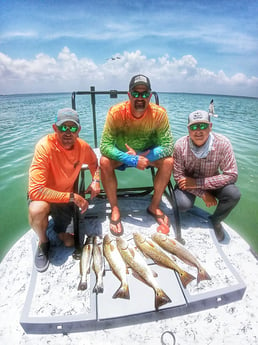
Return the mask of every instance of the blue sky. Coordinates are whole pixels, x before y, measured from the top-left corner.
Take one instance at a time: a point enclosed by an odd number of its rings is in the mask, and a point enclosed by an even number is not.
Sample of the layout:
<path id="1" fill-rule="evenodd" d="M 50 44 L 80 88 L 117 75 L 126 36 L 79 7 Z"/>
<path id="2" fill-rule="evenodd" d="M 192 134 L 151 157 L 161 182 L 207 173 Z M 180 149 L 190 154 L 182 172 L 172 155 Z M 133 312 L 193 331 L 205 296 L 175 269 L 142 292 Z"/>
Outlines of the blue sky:
<path id="1" fill-rule="evenodd" d="M 90 85 L 95 85 L 97 90 L 112 89 L 120 89 L 127 90 L 129 80 L 133 74 L 142 73 L 150 77 L 153 87 L 156 91 L 222 94 L 258 97 L 258 0 L 218 0 L 214 1 L 146 0 L 137 1 L 101 0 L 90 1 L 76 0 L 69 1 L 63 0 L 1 0 L 0 5 L 0 94 L 39 92 L 71 92 L 77 90 L 89 90 Z"/>

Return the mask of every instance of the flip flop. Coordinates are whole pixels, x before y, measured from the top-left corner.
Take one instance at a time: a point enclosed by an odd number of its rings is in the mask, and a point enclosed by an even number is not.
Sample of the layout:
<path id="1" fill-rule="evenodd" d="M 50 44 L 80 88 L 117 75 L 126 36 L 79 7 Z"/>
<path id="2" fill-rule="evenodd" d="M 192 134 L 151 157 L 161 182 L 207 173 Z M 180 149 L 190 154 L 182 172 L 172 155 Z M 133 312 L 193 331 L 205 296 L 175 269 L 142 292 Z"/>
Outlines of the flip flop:
<path id="1" fill-rule="evenodd" d="M 122 236 L 124 232 L 124 230 L 123 226 L 121 222 L 121 218 L 119 218 L 119 219 L 115 221 L 111 219 L 110 220 L 110 224 L 115 225 L 115 226 L 119 224 L 121 224 L 121 232 L 117 232 L 111 229 L 111 226 L 110 229 L 111 234 L 117 237 Z"/>
<path id="2" fill-rule="evenodd" d="M 154 214 L 154 213 L 149 210 L 149 208 L 147 208 L 147 213 L 151 215 L 153 218 L 154 216 L 154 218 L 159 225 L 164 225 L 168 227 L 170 226 L 169 218 L 164 214 L 164 213 L 161 215 Z M 167 226 L 166 224 L 159 221 L 161 219 L 163 219 L 164 221 L 165 217 L 167 217 L 168 218 L 168 222 L 169 222 Z"/>
<path id="3" fill-rule="evenodd" d="M 167 235 L 169 232 L 170 231 L 168 226 L 164 224 L 162 224 L 157 227 L 157 232 L 160 233 Z"/>

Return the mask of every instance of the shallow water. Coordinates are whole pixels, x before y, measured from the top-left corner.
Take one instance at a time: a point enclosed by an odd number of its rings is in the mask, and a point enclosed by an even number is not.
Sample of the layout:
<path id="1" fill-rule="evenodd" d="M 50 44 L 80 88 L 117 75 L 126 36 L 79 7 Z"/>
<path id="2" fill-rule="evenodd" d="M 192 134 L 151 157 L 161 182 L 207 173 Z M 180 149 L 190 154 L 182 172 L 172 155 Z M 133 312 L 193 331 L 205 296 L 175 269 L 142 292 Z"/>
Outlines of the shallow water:
<path id="1" fill-rule="evenodd" d="M 0 213 L 1 219 L 0 234 L 1 238 L 0 247 L 0 260 L 20 236 L 24 234 L 28 229 L 26 193 L 27 188 L 28 172 L 36 142 L 46 134 L 52 132 L 52 124 L 58 109 L 65 107 L 71 107 L 71 94 L 42 94 L 38 95 L 20 95 L 0 96 L 0 127 L 1 131 L 0 146 L 0 186 L 1 200 Z M 159 93 L 160 104 L 166 108 L 169 116 L 173 135 L 175 140 L 187 133 L 187 115 L 194 110 L 199 109 L 207 110 L 211 99 L 214 98 L 215 110 L 219 117 L 213 119 L 213 130 L 227 136 L 231 141 L 234 148 L 239 170 L 239 178 L 237 184 L 241 191 L 242 197 L 239 203 L 226 220 L 226 222 L 245 238 L 253 249 L 258 253 L 258 204 L 257 191 L 258 169 L 258 146 L 256 140 L 258 133 L 258 99 L 238 97 L 206 95 L 173 93 Z M 94 146 L 90 100 L 88 96 L 77 96 L 77 109 L 81 117 L 82 129 L 80 136 Z M 127 97 L 128 96 L 120 96 L 116 99 L 111 99 L 106 96 L 97 96 L 98 141 L 101 135 L 107 111 L 110 106 Z M 134 184 L 137 179 L 137 185 L 145 184 L 146 174 L 130 170 L 130 174 L 124 172 L 122 185 Z M 204 208 L 203 202 L 198 200 L 197 205 Z M 208 211 L 213 212 L 214 208 Z"/>

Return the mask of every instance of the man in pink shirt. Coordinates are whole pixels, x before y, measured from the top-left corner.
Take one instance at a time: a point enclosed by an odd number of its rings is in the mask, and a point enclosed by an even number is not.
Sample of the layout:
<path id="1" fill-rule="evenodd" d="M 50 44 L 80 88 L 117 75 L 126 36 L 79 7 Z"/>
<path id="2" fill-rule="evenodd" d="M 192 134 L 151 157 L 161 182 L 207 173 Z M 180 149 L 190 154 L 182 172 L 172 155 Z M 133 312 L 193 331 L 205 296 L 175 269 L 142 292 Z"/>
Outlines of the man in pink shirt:
<path id="1" fill-rule="evenodd" d="M 202 110 L 198 110 L 191 113 L 188 118 L 188 127 L 189 135 L 181 138 L 176 142 L 173 155 L 174 159 L 174 168 L 173 173 L 177 186 L 175 192 L 178 208 L 182 213 L 193 207 L 196 197 L 201 197 L 207 207 L 217 206 L 214 213 L 210 217 L 218 241 L 223 241 L 225 236 L 221 223 L 229 214 L 239 201 L 241 195 L 235 183 L 237 181 L 238 173 L 237 165 L 232 146 L 228 138 L 220 134 L 212 133 L 212 125 L 208 112 Z"/>

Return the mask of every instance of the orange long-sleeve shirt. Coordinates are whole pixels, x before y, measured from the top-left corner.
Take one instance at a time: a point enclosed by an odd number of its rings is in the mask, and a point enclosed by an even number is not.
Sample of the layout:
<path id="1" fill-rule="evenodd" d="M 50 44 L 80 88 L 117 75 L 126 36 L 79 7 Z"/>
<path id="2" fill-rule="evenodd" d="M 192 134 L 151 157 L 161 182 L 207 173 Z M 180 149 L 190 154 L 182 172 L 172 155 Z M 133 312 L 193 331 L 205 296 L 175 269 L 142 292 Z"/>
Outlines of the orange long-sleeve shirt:
<path id="1" fill-rule="evenodd" d="M 69 150 L 64 149 L 58 141 L 56 133 L 54 133 L 46 136 L 39 141 L 36 146 L 31 166 L 29 172 L 29 186 L 28 191 L 30 200 L 41 200 L 53 203 L 64 203 L 69 202 L 70 194 L 73 190 L 74 183 L 80 171 L 82 164 L 87 164 L 93 177 L 97 167 L 97 158 L 94 152 L 88 143 L 79 138 L 78 137 L 75 143 L 73 149 Z"/>

